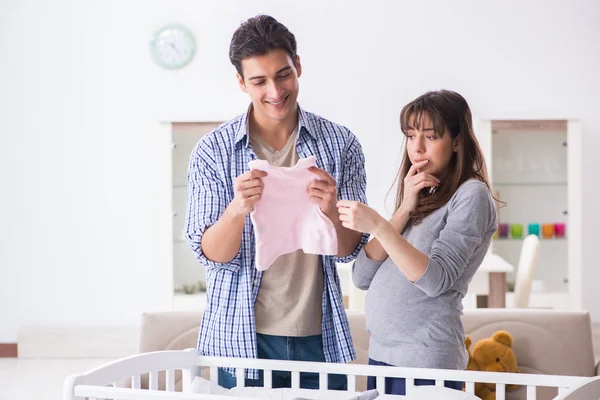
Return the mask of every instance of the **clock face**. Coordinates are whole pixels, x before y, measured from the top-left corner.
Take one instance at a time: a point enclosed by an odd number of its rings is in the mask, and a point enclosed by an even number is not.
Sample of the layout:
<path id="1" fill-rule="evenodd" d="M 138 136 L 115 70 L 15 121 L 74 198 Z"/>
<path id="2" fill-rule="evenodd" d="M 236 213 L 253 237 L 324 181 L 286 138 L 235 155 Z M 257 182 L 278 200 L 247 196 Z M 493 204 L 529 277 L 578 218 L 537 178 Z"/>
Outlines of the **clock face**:
<path id="1" fill-rule="evenodd" d="M 168 26 L 158 31 L 153 37 L 150 43 L 150 50 L 153 60 L 159 65 L 165 68 L 172 69 L 177 69 L 186 66 L 193 58 L 195 51 L 195 41 L 192 33 L 186 28 L 179 26 Z"/>

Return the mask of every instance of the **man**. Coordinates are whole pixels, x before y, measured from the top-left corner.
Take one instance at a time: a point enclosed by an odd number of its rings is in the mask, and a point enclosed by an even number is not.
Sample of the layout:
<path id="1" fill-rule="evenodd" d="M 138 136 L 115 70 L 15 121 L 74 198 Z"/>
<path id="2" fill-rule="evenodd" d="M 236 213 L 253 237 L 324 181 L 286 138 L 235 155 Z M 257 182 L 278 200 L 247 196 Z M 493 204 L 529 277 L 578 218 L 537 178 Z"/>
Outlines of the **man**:
<path id="1" fill-rule="evenodd" d="M 230 60 L 235 67 L 240 88 L 250 96 L 251 104 L 246 113 L 216 128 L 200 141 L 191 155 L 189 174 L 188 212 L 186 222 L 187 239 L 200 262 L 206 266 L 207 302 L 199 337 L 198 352 L 203 355 L 331 362 L 349 362 L 355 357 L 335 263 L 348 262 L 355 258 L 367 240 L 368 236 L 343 228 L 336 207 L 338 198 L 364 202 L 366 186 L 363 152 L 357 139 L 348 129 L 301 109 L 297 102 L 302 69 L 294 35 L 283 25 L 270 16 L 260 15 L 241 24 L 234 34 L 230 46 Z M 248 161 L 265 158 L 273 166 L 292 167 L 298 159 L 315 155 L 318 167 L 311 170 L 319 177 L 307 188 L 311 198 L 335 225 L 338 243 L 338 256 L 307 255 L 300 250 L 280 256 L 265 272 L 257 271 L 254 264 L 255 240 L 249 214 L 261 197 L 265 172 L 249 170 Z M 235 386 L 234 369 L 219 370 L 219 384 L 229 388 Z M 301 374 L 301 387 L 318 388 L 318 374 Z M 262 374 L 250 369 L 246 376 L 246 386 L 262 386 Z M 280 372 L 273 375 L 273 387 L 290 387 L 290 376 Z M 344 389 L 346 385 L 344 377 L 330 375 L 329 388 Z"/>

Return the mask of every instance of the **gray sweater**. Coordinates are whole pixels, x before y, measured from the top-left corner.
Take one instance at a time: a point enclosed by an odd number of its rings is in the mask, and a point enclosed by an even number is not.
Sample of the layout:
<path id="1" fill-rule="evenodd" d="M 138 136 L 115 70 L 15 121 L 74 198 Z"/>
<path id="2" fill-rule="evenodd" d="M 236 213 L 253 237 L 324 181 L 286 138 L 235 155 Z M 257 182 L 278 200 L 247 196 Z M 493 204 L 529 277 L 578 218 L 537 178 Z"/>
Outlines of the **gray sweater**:
<path id="1" fill-rule="evenodd" d="M 366 297 L 366 308 L 367 330 L 371 335 L 369 351 L 369 357 L 380 362 L 402 367 L 465 369 L 469 358 L 464 345 L 465 333 L 460 317 L 462 313 L 462 300 L 467 292 L 468 285 L 487 252 L 491 240 L 497 226 L 497 217 L 495 204 L 485 184 L 476 180 L 469 180 L 460 186 L 448 203 L 425 218 L 417 225 L 408 224 L 401 235 L 417 249 L 429 257 L 427 268 L 421 278 L 412 284 L 389 258 L 382 262 L 369 259 L 363 249 L 353 265 L 353 282 L 359 289 L 368 290 Z"/>

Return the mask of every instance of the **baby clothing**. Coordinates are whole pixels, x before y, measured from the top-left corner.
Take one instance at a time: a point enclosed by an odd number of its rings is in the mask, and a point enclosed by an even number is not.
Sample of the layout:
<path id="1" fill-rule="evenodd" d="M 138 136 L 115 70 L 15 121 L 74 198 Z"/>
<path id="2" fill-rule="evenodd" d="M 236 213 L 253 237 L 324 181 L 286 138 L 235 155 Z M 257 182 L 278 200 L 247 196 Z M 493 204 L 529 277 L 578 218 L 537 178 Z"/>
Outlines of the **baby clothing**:
<path id="1" fill-rule="evenodd" d="M 300 249 L 280 256 L 270 265 L 269 269 L 260 273 L 259 290 L 254 303 L 256 332 L 265 335 L 291 337 L 322 335 L 322 314 L 324 286 L 324 274 L 321 256 L 314 254 L 306 254 Z M 300 158 L 296 147 L 300 131 L 296 125 L 283 149 L 277 150 L 264 141 L 259 134 L 248 128 L 249 143 L 257 158 L 266 161 L 273 167 L 294 167 Z"/>
<path id="2" fill-rule="evenodd" d="M 257 270 L 262 271 L 267 270 L 279 256 L 300 249 L 307 253 L 325 255 L 336 255 L 338 250 L 337 237 L 334 225 L 318 206 L 311 201 L 307 188 L 312 181 L 319 178 L 316 174 L 310 172 L 308 168 L 316 165 L 316 160 L 313 155 L 298 161 L 294 167 L 274 167 L 264 160 L 254 160 L 249 162 L 250 169 L 266 171 L 268 175 L 262 179 L 264 184 L 262 199 L 254 205 L 254 210 L 249 214 L 253 223 L 256 245 L 256 255 L 255 262 Z"/>

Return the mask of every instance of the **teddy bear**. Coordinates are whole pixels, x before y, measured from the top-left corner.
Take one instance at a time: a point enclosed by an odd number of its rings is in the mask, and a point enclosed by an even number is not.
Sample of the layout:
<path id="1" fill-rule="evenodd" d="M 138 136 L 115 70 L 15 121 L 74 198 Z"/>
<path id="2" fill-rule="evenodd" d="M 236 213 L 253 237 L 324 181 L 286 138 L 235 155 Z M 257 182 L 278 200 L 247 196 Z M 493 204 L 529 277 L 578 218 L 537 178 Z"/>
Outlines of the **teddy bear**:
<path id="1" fill-rule="evenodd" d="M 474 345 L 472 351 L 470 348 L 472 343 L 471 338 L 467 335 L 465 340 L 465 344 L 469 356 L 467 370 L 490 372 L 508 372 L 515 373 L 520 372 L 517 363 L 516 357 L 512 348 L 512 337 L 507 331 L 498 331 L 490 338 L 482 339 Z M 489 383 L 475 383 L 475 395 L 479 397 L 483 400 L 496 400 L 495 384 Z M 507 385 L 505 389 L 510 390 L 518 389 L 518 385 Z"/>

